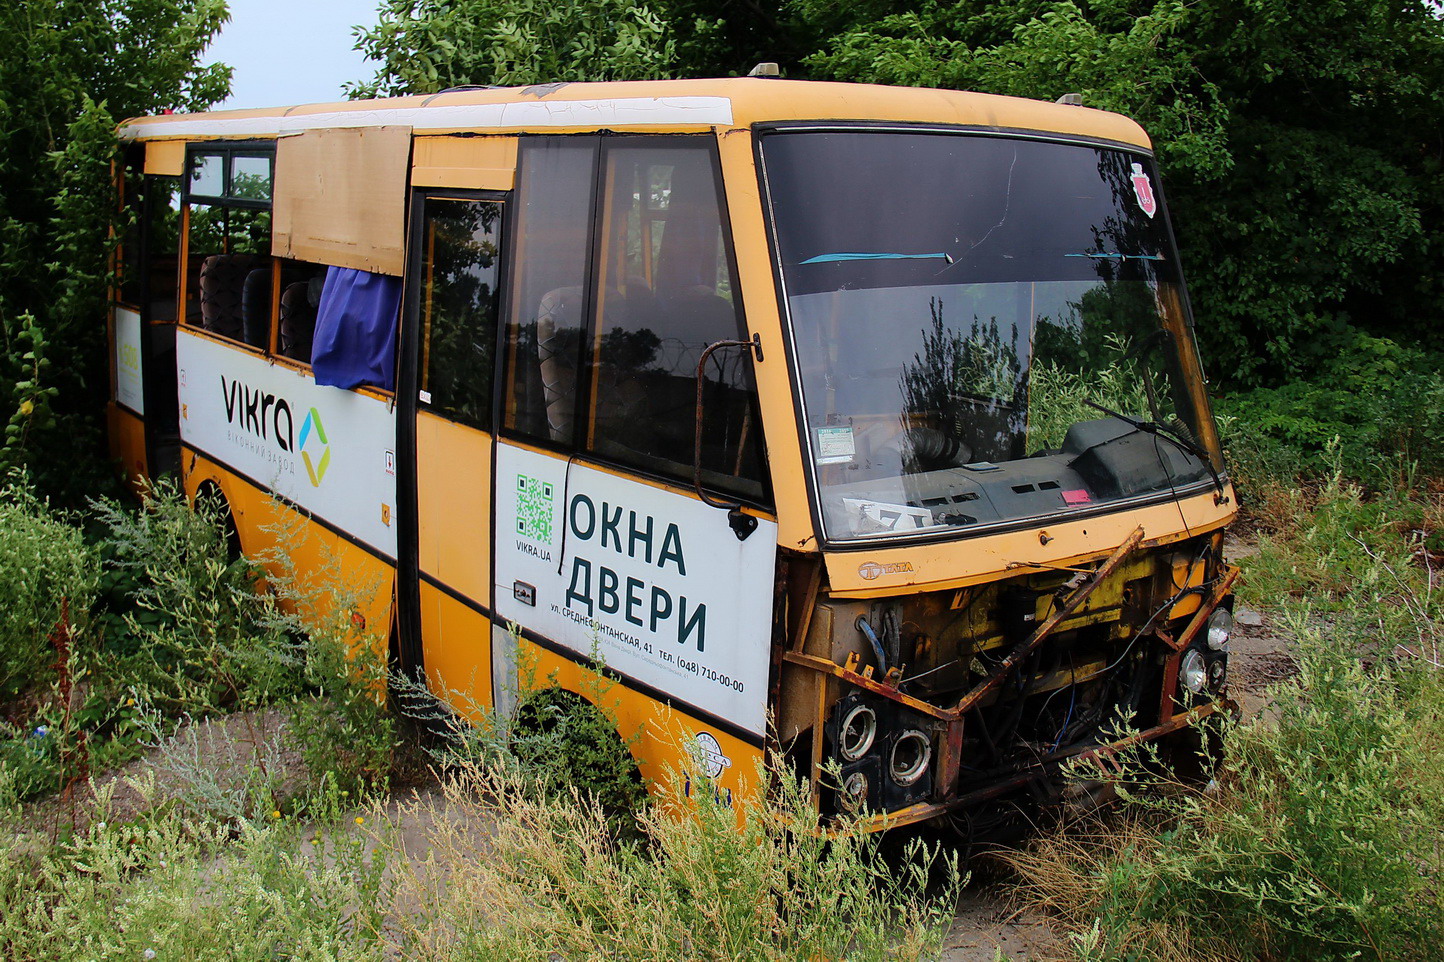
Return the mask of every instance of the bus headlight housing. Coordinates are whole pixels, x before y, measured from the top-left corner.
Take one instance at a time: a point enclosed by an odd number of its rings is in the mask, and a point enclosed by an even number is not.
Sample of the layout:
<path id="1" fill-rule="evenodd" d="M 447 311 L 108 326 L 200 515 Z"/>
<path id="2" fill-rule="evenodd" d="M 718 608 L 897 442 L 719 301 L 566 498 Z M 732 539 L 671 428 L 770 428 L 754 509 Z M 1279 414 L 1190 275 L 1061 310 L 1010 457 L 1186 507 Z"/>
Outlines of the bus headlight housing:
<path id="1" fill-rule="evenodd" d="M 870 751 L 877 737 L 878 719 L 875 710 L 867 704 L 854 703 L 844 714 L 838 727 L 837 742 L 838 755 L 844 762 L 852 762 L 862 758 Z"/>
<path id="2" fill-rule="evenodd" d="M 927 771 L 931 761 L 931 741 L 927 734 L 916 729 L 908 729 L 899 733 L 892 744 L 888 760 L 888 773 L 893 782 L 902 787 L 911 786 L 918 782 Z"/>
<path id="3" fill-rule="evenodd" d="M 854 813 L 861 811 L 868 806 L 871 786 L 867 774 L 862 771 L 854 771 L 843 778 L 840 802 L 844 810 Z"/>
<path id="4" fill-rule="evenodd" d="M 1203 695 L 1208 688 L 1209 674 L 1205 660 L 1201 652 L 1196 649 L 1190 648 L 1185 654 L 1182 659 L 1179 671 L 1179 684 L 1182 689 L 1194 696 Z"/>
<path id="5" fill-rule="evenodd" d="M 1214 651 L 1227 651 L 1230 637 L 1234 624 L 1234 617 L 1229 609 L 1219 606 L 1210 616 L 1207 623 L 1206 636 L 1208 648 Z"/>

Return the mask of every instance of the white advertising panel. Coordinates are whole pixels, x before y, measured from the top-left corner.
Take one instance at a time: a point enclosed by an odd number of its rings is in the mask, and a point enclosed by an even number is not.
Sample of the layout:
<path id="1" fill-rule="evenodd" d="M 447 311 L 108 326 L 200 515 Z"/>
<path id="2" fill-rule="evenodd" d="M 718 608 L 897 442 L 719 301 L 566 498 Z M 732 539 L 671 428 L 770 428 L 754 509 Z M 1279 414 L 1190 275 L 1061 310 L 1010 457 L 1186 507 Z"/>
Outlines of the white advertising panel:
<path id="1" fill-rule="evenodd" d="M 595 650 L 610 669 L 760 736 L 764 734 L 777 526 L 764 520 L 746 541 L 739 541 L 728 524 L 726 512 L 685 496 L 574 463 L 568 472 L 568 460 L 500 444 L 497 449 L 496 502 L 496 613 L 586 656 Z"/>
<path id="2" fill-rule="evenodd" d="M 140 415 L 145 414 L 142 365 L 141 318 L 136 311 L 118 307 L 114 311 L 114 339 L 116 382 L 116 401 Z"/>
<path id="3" fill-rule="evenodd" d="M 270 489 L 388 557 L 396 557 L 395 512 L 395 415 L 385 401 L 338 388 L 317 386 L 310 375 L 182 330 L 177 337 L 177 371 L 183 442 Z"/>

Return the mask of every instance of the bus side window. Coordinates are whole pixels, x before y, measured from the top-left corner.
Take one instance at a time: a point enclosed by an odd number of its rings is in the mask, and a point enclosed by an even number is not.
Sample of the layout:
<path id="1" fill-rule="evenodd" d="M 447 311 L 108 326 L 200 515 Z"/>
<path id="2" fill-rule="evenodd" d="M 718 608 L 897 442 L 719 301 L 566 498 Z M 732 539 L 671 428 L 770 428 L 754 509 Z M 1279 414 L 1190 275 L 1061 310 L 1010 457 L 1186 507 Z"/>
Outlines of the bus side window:
<path id="1" fill-rule="evenodd" d="M 596 336 L 593 342 L 593 416 L 587 441 L 593 452 L 653 474 L 690 482 L 693 474 L 698 361 L 708 344 L 742 337 L 722 222 L 719 187 L 709 139 L 668 138 L 647 146 L 608 146 L 606 169 Z M 748 354 L 739 350 L 721 350 L 711 354 L 705 375 L 702 465 L 705 485 L 757 499 L 763 496 Z"/>
<path id="2" fill-rule="evenodd" d="M 441 416 L 491 431 L 493 358 L 499 307 L 498 286 L 500 274 L 502 204 L 494 202 L 427 198 L 425 202 L 422 256 L 420 402 Z"/>
<path id="3" fill-rule="evenodd" d="M 324 265 L 273 257 L 269 265 L 251 270 L 247 276 L 243 292 L 244 340 L 253 347 L 269 348 L 273 342 L 275 355 L 310 365 L 312 342 L 326 269 Z M 274 320 L 276 327 L 275 341 L 271 342 L 271 327 Z"/>
<path id="4" fill-rule="evenodd" d="M 271 156 L 216 148 L 191 153 L 186 182 L 186 257 L 184 322 L 261 350 L 267 349 L 273 299 L 271 245 Z"/>
<path id="5" fill-rule="evenodd" d="M 142 163 L 138 160 L 125 170 L 124 195 L 128 219 L 121 247 L 119 302 L 139 310 L 150 321 L 175 321 L 179 278 L 178 267 L 181 182 L 178 177 L 142 174 Z"/>
<path id="6" fill-rule="evenodd" d="M 507 374 L 504 427 L 518 433 L 565 446 L 572 443 L 585 315 L 593 184 L 598 141 L 595 137 L 548 137 L 524 137 L 520 144 L 518 201 L 516 205 L 516 282 L 506 329 Z"/>

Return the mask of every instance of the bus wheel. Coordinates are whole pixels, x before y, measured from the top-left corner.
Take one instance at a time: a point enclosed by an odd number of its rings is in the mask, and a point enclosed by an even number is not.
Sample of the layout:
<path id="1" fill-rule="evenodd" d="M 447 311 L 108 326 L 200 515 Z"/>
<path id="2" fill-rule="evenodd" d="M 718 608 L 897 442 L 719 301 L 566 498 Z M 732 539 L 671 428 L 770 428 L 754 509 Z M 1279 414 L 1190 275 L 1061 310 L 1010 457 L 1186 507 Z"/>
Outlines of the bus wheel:
<path id="1" fill-rule="evenodd" d="M 228 559 L 234 561 L 242 556 L 240 539 L 234 515 L 227 499 L 218 484 L 212 481 L 204 481 L 197 488 L 193 506 L 197 513 L 221 526 L 227 548 Z"/>
<path id="2" fill-rule="evenodd" d="M 640 808 L 646 794 L 637 763 L 610 716 L 578 694 L 557 686 L 524 692 L 511 728 L 511 750 L 527 774 L 536 777 L 546 790 L 565 792 L 574 787 L 595 797 L 610 818 L 629 815 Z"/>

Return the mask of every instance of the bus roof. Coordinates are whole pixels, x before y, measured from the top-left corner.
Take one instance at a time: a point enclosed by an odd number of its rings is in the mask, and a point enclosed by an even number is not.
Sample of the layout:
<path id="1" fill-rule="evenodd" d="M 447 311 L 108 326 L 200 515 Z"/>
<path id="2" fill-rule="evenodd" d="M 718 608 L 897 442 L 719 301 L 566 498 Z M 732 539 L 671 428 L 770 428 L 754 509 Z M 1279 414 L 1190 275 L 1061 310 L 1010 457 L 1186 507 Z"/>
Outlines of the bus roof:
<path id="1" fill-rule="evenodd" d="M 310 129 L 402 125 L 424 133 L 483 132 L 487 133 L 617 131 L 674 132 L 745 128 L 762 122 L 855 121 L 937 124 L 1032 131 L 1095 138 L 1149 148 L 1150 142 L 1139 124 L 1121 115 L 1092 109 L 996 95 L 923 88 L 750 78 L 550 84 L 522 87 L 467 89 L 435 94 L 269 108 L 151 116 L 124 121 L 117 132 L 125 140 L 265 139 Z"/>

